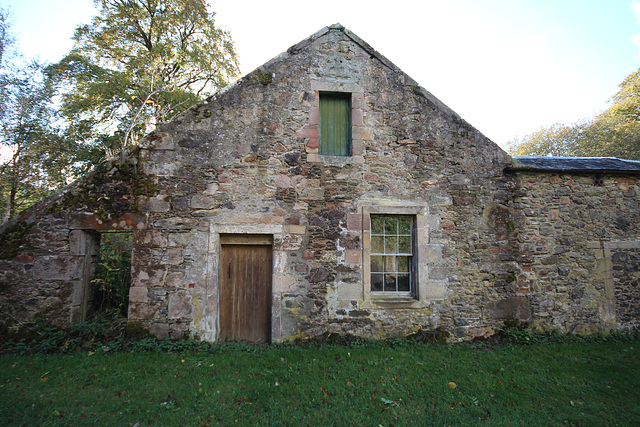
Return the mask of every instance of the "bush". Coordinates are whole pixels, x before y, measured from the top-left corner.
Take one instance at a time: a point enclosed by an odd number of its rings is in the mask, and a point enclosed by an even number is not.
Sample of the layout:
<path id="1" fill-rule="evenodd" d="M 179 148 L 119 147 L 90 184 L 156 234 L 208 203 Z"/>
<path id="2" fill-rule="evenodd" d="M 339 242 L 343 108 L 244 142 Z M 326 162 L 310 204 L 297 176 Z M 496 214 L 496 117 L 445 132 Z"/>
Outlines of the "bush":
<path id="1" fill-rule="evenodd" d="M 32 323 L 24 326 L 28 329 L 28 334 L 22 334 L 14 338 L 8 337 L 0 343 L 0 353 L 24 354 L 45 353 L 69 353 L 84 349 L 90 349 L 101 347 L 114 350 L 123 348 L 124 327 L 117 311 L 112 311 L 97 315 L 85 321 L 72 324 L 65 328 L 60 328 L 50 324 L 48 320 L 41 318 L 37 318 Z"/>

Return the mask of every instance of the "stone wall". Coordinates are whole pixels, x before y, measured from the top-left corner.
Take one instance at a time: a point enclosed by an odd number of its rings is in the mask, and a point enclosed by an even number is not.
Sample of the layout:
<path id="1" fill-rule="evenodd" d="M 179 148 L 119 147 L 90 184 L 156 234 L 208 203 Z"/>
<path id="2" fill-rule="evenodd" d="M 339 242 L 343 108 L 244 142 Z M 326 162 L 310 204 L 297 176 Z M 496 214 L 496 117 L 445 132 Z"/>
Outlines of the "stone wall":
<path id="1" fill-rule="evenodd" d="M 640 242 L 634 242 L 634 247 L 624 248 L 619 247 L 611 252 L 613 287 L 616 305 L 616 313 L 618 324 L 624 329 L 637 328 L 640 318 L 640 290 L 638 286 L 640 282 Z"/>
<path id="2" fill-rule="evenodd" d="M 514 223 L 513 232 L 518 242 L 518 259 L 521 270 L 517 272 L 513 285 L 518 293 L 530 299 L 534 325 L 540 328 L 576 332 L 608 331 L 615 328 L 625 328 L 637 322 L 635 287 L 638 281 L 633 271 L 637 266 L 635 251 L 640 241 L 638 178 L 621 175 L 536 173 L 518 172 L 519 189 L 513 205 L 521 214 Z"/>
<path id="3" fill-rule="evenodd" d="M 334 29 L 320 33 L 262 67 L 227 90 L 150 137 L 151 145 L 140 154 L 145 173 L 157 177 L 159 194 L 144 201 L 155 238 L 147 238 L 146 259 L 136 264 L 134 276 L 145 278 L 134 282 L 129 318 L 146 324 L 154 331 L 180 330 L 205 339 L 215 339 L 217 316 L 217 264 L 220 233 L 270 233 L 275 239 L 273 339 L 316 334 L 329 331 L 377 337 L 405 335 L 421 328 L 455 327 L 459 337 L 488 332 L 482 313 L 482 302 L 507 268 L 491 267 L 478 284 L 477 264 L 493 266 L 505 263 L 484 247 L 500 245 L 493 225 L 505 228 L 506 220 L 489 218 L 506 199 L 496 198 L 509 184 L 502 173 L 509 156 L 356 37 L 344 31 Z M 418 255 L 420 262 L 418 297 L 410 301 L 374 298 L 368 286 L 368 215 L 374 212 L 415 214 L 419 225 Z M 344 91 L 352 94 L 352 156 L 347 158 L 318 156 L 317 108 L 319 91 Z M 176 234 L 189 235 L 173 245 L 166 244 Z M 460 254 L 469 257 L 469 262 L 459 261 Z M 474 235 L 471 245 L 466 236 Z"/>
<path id="4" fill-rule="evenodd" d="M 509 156 L 356 36 L 339 26 L 324 29 L 147 137 L 129 157 L 127 165 L 105 164 L 97 172 L 32 209 L 4 229 L 4 237 L 19 243 L 0 263 L 2 322 L 12 328 L 36 315 L 46 315 L 61 324 L 80 319 L 86 306 L 96 235 L 101 229 L 128 229 L 135 233 L 128 321 L 161 338 L 191 337 L 211 341 L 218 340 L 220 240 L 226 234 L 264 234 L 273 237 L 272 313 L 271 338 L 275 341 L 333 332 L 377 338 L 400 336 L 440 327 L 452 333 L 452 341 L 490 335 L 507 320 L 518 319 L 540 329 L 553 328 L 583 332 L 630 325 L 638 315 L 630 308 L 635 304 L 634 247 L 629 245 L 638 240 L 637 178 L 606 176 L 597 186 L 591 177 L 504 171 L 512 164 Z M 371 291 L 371 216 L 378 214 L 410 215 L 415 221 L 415 285 L 413 295 L 382 294 Z M 320 91 L 351 93 L 352 157 L 319 156 L 318 101 Z"/>
<path id="5" fill-rule="evenodd" d="M 152 190 L 147 178 L 136 174 L 134 165 L 117 165 L 105 163 L 83 179 L 54 194 L 5 224 L 0 229 L 0 302 L 0 323 L 3 329 L 15 330 L 21 325 L 38 317 L 45 317 L 58 327 L 84 320 L 92 298 L 90 282 L 95 266 L 99 243 L 99 231 L 114 229 L 137 231 L 146 228 L 146 218 L 135 208 L 135 198 Z"/>

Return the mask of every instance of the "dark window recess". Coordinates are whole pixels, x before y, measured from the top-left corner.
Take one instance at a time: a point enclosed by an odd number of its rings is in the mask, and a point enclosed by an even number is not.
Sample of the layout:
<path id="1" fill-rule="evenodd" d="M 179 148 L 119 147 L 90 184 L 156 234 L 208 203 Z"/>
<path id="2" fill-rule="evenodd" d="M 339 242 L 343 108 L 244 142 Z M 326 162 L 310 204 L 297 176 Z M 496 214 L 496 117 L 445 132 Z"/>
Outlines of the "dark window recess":
<path id="1" fill-rule="evenodd" d="M 351 156 L 351 95 L 343 93 L 320 93 L 319 116 L 319 154 L 333 156 Z"/>

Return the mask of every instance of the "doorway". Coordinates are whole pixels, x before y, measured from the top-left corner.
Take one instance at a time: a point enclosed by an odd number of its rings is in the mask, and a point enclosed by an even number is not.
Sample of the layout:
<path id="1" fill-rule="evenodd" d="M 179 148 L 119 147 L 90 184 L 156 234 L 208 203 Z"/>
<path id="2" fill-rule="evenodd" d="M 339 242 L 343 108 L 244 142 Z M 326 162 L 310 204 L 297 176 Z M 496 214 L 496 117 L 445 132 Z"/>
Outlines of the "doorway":
<path id="1" fill-rule="evenodd" d="M 131 274 L 132 252 L 134 238 L 133 231 L 107 230 L 99 233 L 99 252 L 94 273 L 94 277 L 91 281 L 92 287 L 92 311 L 97 314 L 104 313 L 114 313 L 121 317 L 127 318 L 129 298 L 129 290 L 131 283 Z"/>
<path id="2" fill-rule="evenodd" d="M 269 343 L 271 339 L 272 262 L 273 258 L 273 237 L 269 235 L 229 235 L 220 235 L 221 248 L 219 276 L 220 280 L 219 309 L 219 319 L 220 327 L 219 338 L 223 340 L 230 339 L 251 342 L 260 342 Z"/>

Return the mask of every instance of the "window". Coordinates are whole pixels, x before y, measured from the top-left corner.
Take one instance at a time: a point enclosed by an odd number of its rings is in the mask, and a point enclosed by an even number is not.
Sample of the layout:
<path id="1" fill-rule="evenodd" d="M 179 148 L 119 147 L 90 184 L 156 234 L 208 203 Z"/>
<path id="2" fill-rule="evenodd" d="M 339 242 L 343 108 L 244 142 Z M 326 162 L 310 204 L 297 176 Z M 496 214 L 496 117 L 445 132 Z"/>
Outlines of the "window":
<path id="1" fill-rule="evenodd" d="M 371 292 L 387 292 L 410 295 L 414 292 L 415 271 L 414 262 L 414 217 L 410 215 L 375 215 L 371 214 L 371 253 L 370 257 L 371 287 Z"/>
<path id="2" fill-rule="evenodd" d="M 321 93 L 319 101 L 319 154 L 333 156 L 351 156 L 351 94 L 345 93 Z"/>

